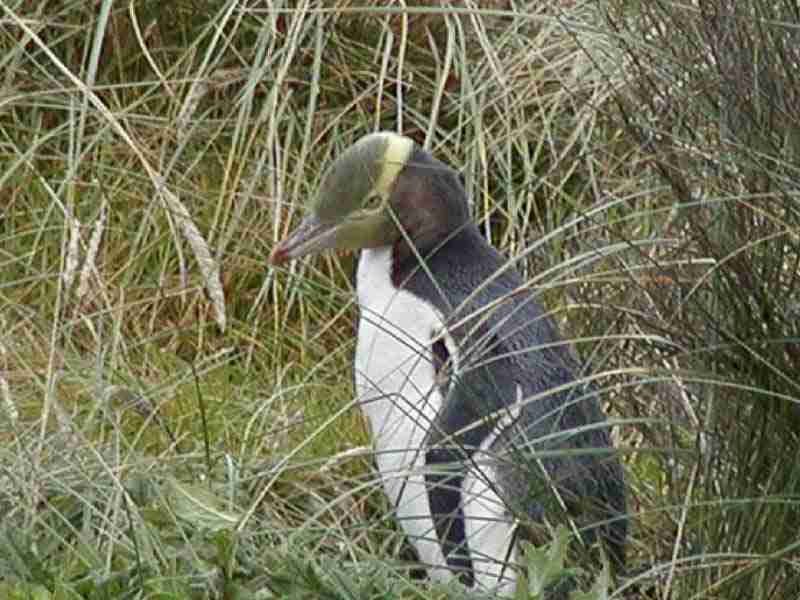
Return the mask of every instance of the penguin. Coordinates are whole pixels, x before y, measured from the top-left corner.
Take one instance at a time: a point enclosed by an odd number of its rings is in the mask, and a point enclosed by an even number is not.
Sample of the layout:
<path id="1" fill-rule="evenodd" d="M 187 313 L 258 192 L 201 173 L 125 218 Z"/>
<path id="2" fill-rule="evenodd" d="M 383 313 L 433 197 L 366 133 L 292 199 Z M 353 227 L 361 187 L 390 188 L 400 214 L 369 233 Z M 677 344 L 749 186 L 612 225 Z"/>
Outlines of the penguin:
<path id="1" fill-rule="evenodd" d="M 615 568 L 624 566 L 627 528 L 623 470 L 613 447 L 596 390 L 581 376 L 581 365 L 513 264 L 487 242 L 470 216 L 469 202 L 458 173 L 405 136 L 388 131 L 368 134 L 338 156 L 326 172 L 302 222 L 272 249 L 269 260 L 272 265 L 330 250 L 358 250 L 356 289 L 359 311 L 354 367 L 355 394 L 369 426 L 381 482 L 397 519 L 431 578 L 444 581 L 457 577 L 467 586 L 506 592 L 513 589 L 518 571 L 518 544 L 540 525 L 566 521 L 585 545 L 600 541 Z"/>

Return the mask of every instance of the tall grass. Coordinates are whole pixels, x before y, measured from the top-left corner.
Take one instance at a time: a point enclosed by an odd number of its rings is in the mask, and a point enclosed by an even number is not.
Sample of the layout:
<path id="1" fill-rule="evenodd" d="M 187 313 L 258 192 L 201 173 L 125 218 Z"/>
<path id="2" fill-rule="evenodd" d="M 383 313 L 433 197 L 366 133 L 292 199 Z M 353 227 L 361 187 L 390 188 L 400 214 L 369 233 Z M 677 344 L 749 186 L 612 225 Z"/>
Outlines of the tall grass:
<path id="1" fill-rule="evenodd" d="M 798 439 L 797 320 L 793 312 L 798 288 L 798 188 L 800 127 L 798 29 L 800 15 L 796 2 L 712 2 L 681 6 L 661 1 L 634 6 L 611 2 L 606 11 L 606 23 L 624 54 L 629 79 L 608 109 L 641 150 L 640 177 L 666 189 L 662 197 L 673 206 L 670 218 L 663 225 L 681 241 L 677 251 L 684 257 L 703 256 L 711 264 L 663 269 L 661 279 L 648 295 L 649 311 L 633 318 L 643 330 L 657 332 L 671 340 L 675 350 L 662 358 L 685 381 L 686 417 L 695 440 L 698 458 L 685 465 L 688 485 L 679 487 L 687 499 L 674 517 L 677 536 L 670 540 L 672 558 L 667 588 L 676 598 L 691 594 L 715 597 L 790 598 L 800 593 L 796 559 L 798 506 Z"/>
<path id="2" fill-rule="evenodd" d="M 329 160 L 358 137 L 377 128 L 401 130 L 462 171 L 476 217 L 488 239 L 513 259 L 591 366 L 614 425 L 628 474 L 631 574 L 610 586 L 609 597 L 698 598 L 793 598 L 798 596 L 797 336 L 798 15 L 793 2 L 651 3 L 484 2 L 394 5 L 376 2 L 313 2 L 90 3 L 65 0 L 0 5 L 0 515 L 0 595 L 11 598 L 464 597 L 463 589 L 420 582 L 372 470 L 366 432 L 352 399 L 352 257 L 326 256 L 275 271 L 264 264 L 270 248 L 295 224 Z"/>

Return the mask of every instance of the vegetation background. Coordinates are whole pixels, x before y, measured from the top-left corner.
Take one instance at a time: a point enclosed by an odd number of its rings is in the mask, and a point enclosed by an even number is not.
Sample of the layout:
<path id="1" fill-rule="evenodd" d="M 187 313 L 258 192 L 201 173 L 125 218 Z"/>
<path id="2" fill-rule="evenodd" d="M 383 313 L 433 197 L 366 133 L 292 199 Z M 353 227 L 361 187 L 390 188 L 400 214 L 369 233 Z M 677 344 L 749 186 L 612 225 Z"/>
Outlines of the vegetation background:
<path id="1" fill-rule="evenodd" d="M 609 585 L 600 573 L 586 598 L 798 599 L 800 577 L 800 6 L 793 0 L 656 0 L 419 2 L 224 0 L 213 1 L 4 0 L 0 13 L 0 598 L 463 598 L 465 591 L 416 579 L 372 471 L 364 426 L 352 400 L 353 307 L 350 257 L 329 256 L 272 270 L 264 259 L 296 220 L 330 159 L 364 133 L 380 128 L 403 131 L 462 171 L 483 233 L 519 265 L 599 380 L 627 471 L 632 529 L 629 576 Z M 570 570 L 560 552 L 528 556 Z M 533 580 L 520 587 L 519 598 L 538 597 Z"/>

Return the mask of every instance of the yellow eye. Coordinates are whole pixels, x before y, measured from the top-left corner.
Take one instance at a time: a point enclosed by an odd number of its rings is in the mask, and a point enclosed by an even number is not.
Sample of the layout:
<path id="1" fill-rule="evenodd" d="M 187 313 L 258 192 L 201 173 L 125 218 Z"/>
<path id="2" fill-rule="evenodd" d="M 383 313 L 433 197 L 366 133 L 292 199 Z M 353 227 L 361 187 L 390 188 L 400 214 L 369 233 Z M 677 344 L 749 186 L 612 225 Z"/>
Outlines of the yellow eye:
<path id="1" fill-rule="evenodd" d="M 381 206 L 382 200 L 379 194 L 373 194 L 368 196 L 363 205 L 363 209 L 373 211 Z"/>

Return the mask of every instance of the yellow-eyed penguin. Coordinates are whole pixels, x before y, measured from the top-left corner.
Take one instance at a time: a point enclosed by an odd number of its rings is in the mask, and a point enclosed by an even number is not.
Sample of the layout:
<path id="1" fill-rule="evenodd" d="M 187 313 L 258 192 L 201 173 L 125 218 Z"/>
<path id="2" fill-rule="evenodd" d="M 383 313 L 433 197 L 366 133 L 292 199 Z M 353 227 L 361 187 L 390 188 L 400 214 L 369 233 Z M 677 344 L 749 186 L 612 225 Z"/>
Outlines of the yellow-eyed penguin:
<path id="1" fill-rule="evenodd" d="M 354 368 L 356 395 L 370 427 L 383 486 L 396 511 L 396 517 L 432 576 L 443 580 L 457 573 L 466 584 L 508 591 L 515 579 L 515 543 L 526 523 L 570 519 L 587 543 L 599 537 L 616 566 L 623 565 L 627 530 L 623 472 L 611 446 L 607 424 L 594 389 L 579 379 L 580 367 L 552 321 L 526 287 L 518 272 L 486 241 L 470 218 L 467 196 L 456 172 L 404 136 L 381 131 L 364 137 L 338 157 L 327 172 L 303 222 L 274 248 L 269 261 L 274 264 L 328 250 L 360 250 L 356 283 L 360 313 Z"/>

